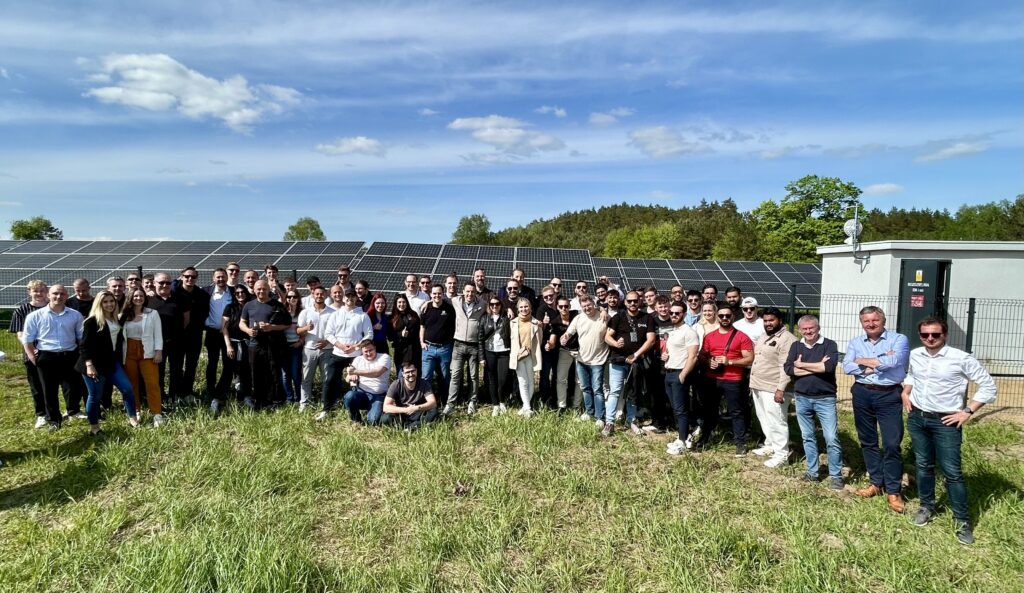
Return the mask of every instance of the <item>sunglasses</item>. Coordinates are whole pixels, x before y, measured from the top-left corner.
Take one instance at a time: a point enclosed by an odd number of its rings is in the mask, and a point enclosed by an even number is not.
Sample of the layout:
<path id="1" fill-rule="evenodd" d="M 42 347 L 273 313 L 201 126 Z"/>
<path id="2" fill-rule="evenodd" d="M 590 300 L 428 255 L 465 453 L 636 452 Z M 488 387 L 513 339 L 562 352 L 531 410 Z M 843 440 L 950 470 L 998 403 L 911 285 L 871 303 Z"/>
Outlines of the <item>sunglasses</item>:
<path id="1" fill-rule="evenodd" d="M 432 282 L 428 280 L 422 280 L 419 282 L 421 285 L 425 284 L 429 284 Z"/>
<path id="2" fill-rule="evenodd" d="M 575 287 L 577 291 L 578 290 L 585 289 L 588 287 L 585 285 L 579 285 Z"/>
<path id="3" fill-rule="evenodd" d="M 489 306 L 499 306 L 502 304 L 499 302 L 491 302 L 490 301 Z"/>
<path id="4" fill-rule="evenodd" d="M 756 311 L 756 307 L 742 307 L 741 310 L 744 311 Z"/>
<path id="5" fill-rule="evenodd" d="M 941 333 L 931 332 L 920 332 L 919 334 L 921 339 L 938 339 L 942 338 L 944 334 L 940 332 Z"/>
<path id="6" fill-rule="evenodd" d="M 510 286 L 511 287 L 507 287 L 507 291 L 518 291 L 519 289 L 518 287 Z"/>
<path id="7" fill-rule="evenodd" d="M 551 286 L 556 287 L 560 287 L 563 285 L 560 283 L 551 283 Z"/>
<path id="8" fill-rule="evenodd" d="M 248 291 L 243 290 L 240 290 L 233 293 L 237 296 L 246 296 L 248 295 Z"/>
<path id="9" fill-rule="evenodd" d="M 674 311 L 670 312 L 671 317 L 672 316 L 680 316 L 684 315 L 684 312 L 679 312 Z"/>
<path id="10" fill-rule="evenodd" d="M 139 281 L 139 278 L 133 277 L 129 277 L 128 279 L 127 277 L 127 282 L 135 282 Z"/>
<path id="11" fill-rule="evenodd" d="M 625 302 L 627 304 L 637 304 L 639 301 L 636 299 L 626 299 Z"/>
<path id="12" fill-rule="evenodd" d="M 240 271 L 240 269 L 230 269 L 230 268 L 226 270 L 228 273 L 239 273 Z"/>
<path id="13" fill-rule="evenodd" d="M 541 296 L 544 299 L 553 299 L 555 295 L 551 294 L 546 294 Z"/>
<path id="14" fill-rule="evenodd" d="M 155 284 L 160 285 L 169 285 L 172 283 L 168 281 L 163 281 L 161 282 L 155 282 Z"/>
<path id="15" fill-rule="evenodd" d="M 734 315 L 728 314 L 718 314 L 717 317 L 724 320 L 727 319 L 732 319 Z"/>
<path id="16" fill-rule="evenodd" d="M 287 295 L 286 298 L 289 299 L 298 299 L 301 297 L 297 295 Z"/>
<path id="17" fill-rule="evenodd" d="M 686 299 L 689 301 L 687 302 L 694 302 L 694 303 L 702 301 L 700 297 L 695 297 L 693 298 Z"/>
<path id="18" fill-rule="evenodd" d="M 562 310 L 567 310 L 571 308 L 569 305 L 559 305 L 558 304 L 557 309 Z"/>
<path id="19" fill-rule="evenodd" d="M 195 279 L 199 277 L 196 275 L 183 275 L 182 278 L 185 279 Z"/>

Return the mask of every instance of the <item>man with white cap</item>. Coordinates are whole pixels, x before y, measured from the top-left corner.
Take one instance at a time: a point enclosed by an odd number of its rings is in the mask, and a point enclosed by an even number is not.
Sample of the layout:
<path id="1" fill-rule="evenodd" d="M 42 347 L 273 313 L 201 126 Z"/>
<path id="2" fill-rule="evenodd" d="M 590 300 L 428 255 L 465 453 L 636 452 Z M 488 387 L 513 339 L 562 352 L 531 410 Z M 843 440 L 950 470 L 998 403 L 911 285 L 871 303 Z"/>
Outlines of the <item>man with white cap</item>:
<path id="1" fill-rule="evenodd" d="M 740 308 L 742 312 L 742 318 L 737 320 L 733 323 L 733 327 L 744 333 L 750 338 L 752 342 L 757 342 L 758 339 L 765 334 L 764 322 L 758 315 L 758 301 L 753 297 L 746 297 L 741 301 Z"/>

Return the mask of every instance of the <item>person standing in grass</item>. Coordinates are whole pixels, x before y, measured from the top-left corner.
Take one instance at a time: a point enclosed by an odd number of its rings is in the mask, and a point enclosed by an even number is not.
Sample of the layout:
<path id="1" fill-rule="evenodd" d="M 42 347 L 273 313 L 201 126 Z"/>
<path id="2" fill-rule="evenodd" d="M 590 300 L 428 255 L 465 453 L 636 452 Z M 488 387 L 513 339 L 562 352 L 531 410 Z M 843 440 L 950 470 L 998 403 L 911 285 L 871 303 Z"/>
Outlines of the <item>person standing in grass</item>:
<path id="1" fill-rule="evenodd" d="M 753 344 L 749 337 L 732 326 L 735 314 L 733 309 L 725 302 L 716 304 L 718 328 L 707 333 L 703 338 L 702 355 L 706 363 L 704 397 L 700 405 L 705 414 L 701 440 L 694 448 L 708 444 L 718 419 L 718 413 L 721 400 L 725 399 L 731 421 L 736 457 L 746 456 L 746 406 L 749 398 L 743 391 L 744 370 L 750 366 L 754 359 Z"/>
<path id="2" fill-rule="evenodd" d="M 510 335 L 510 322 L 503 308 L 503 303 L 496 294 L 491 293 L 487 301 L 488 313 L 478 323 L 478 350 L 483 353 L 485 382 L 492 406 L 492 417 L 498 416 L 506 410 L 505 401 L 508 395 L 508 385 L 511 336 Z"/>
<path id="3" fill-rule="evenodd" d="M 541 351 L 542 331 L 539 321 L 532 317 L 532 306 L 530 300 L 525 297 L 520 297 L 516 303 L 518 315 L 510 323 L 510 349 L 514 360 L 510 356 L 509 368 L 515 370 L 517 379 L 522 406 L 518 413 L 521 416 L 529 416 L 533 414 L 531 404 L 534 391 L 534 371 L 541 366 Z"/>
<path id="4" fill-rule="evenodd" d="M 573 336 L 578 336 L 577 379 L 582 392 L 585 411 L 580 417 L 580 421 L 591 420 L 601 426 L 603 436 L 610 436 L 614 428 L 613 424 L 615 409 L 611 408 L 606 415 L 604 385 L 604 365 L 608 361 L 610 349 L 605 340 L 607 329 L 606 317 L 598 309 L 591 296 L 579 290 L 576 299 L 582 313 L 573 318 L 560 340 L 562 347 L 568 346 Z"/>
<path id="5" fill-rule="evenodd" d="M 382 408 L 383 414 L 380 422 L 384 425 L 396 425 L 411 431 L 436 420 L 438 415 L 437 402 L 429 382 L 420 378 L 416 366 L 411 362 L 404 362 L 402 366 L 402 376 L 390 384 Z"/>
<path id="6" fill-rule="evenodd" d="M 667 332 L 667 336 L 661 356 L 665 372 L 664 384 L 675 416 L 678 437 L 667 445 L 667 453 L 679 456 L 685 449 L 685 443 L 689 434 L 689 394 L 700 347 L 700 341 L 695 331 L 684 323 L 686 308 L 685 303 L 677 302 L 670 305 L 670 319 L 672 326 L 672 331 Z"/>
<path id="7" fill-rule="evenodd" d="M 141 396 L 144 391 L 150 412 L 153 416 L 155 426 L 159 426 L 163 423 L 161 394 L 159 380 L 159 366 L 163 356 L 162 324 L 158 313 L 147 307 L 149 298 L 142 287 L 128 290 L 126 304 L 120 317 L 125 340 L 124 368 L 135 395 L 135 405 L 137 410 L 141 408 Z"/>
<path id="8" fill-rule="evenodd" d="M 121 391 L 124 406 L 130 426 L 138 426 L 134 391 L 122 363 L 124 348 L 123 326 L 118 320 L 118 305 L 115 297 L 110 291 L 101 291 L 95 299 L 89 316 L 83 320 L 83 336 L 75 369 L 84 376 L 84 380 L 88 393 L 86 408 L 90 425 L 90 433 L 94 435 L 101 433 L 99 423 L 100 405 L 105 383 L 111 383 Z M 160 426 L 155 417 L 154 424 Z"/>
<path id="9" fill-rule="evenodd" d="M 330 352 L 331 344 L 324 338 L 327 322 L 335 309 L 326 304 L 327 294 L 325 288 L 319 285 L 311 291 L 311 306 L 303 308 L 299 315 L 298 323 L 296 331 L 304 343 L 302 354 L 302 381 L 300 387 L 300 396 L 299 411 L 305 411 L 309 404 L 316 373 L 319 368 L 322 382 L 326 376 L 327 365 L 330 359 Z"/>
<path id="10" fill-rule="evenodd" d="M 51 431 L 58 429 L 62 421 L 57 395 L 62 384 L 67 383 L 72 387 L 66 392 L 68 417 L 81 417 L 81 392 L 85 391 L 85 385 L 74 368 L 78 358 L 78 347 L 83 337 L 82 316 L 77 310 L 66 307 L 68 295 L 64 285 L 55 284 L 48 289 L 48 305 L 26 315 L 21 340 L 26 357 L 37 371 Z"/>
<path id="11" fill-rule="evenodd" d="M 906 336 L 886 329 L 885 313 L 877 306 L 867 306 L 860 310 L 859 317 L 865 335 L 854 337 L 849 341 L 843 363 L 844 371 L 853 377 L 855 382 L 852 388 L 854 418 L 866 469 L 871 481 L 869 485 L 856 491 L 857 496 L 865 498 L 886 494 L 889 507 L 895 512 L 902 513 L 906 507 L 901 493 L 903 466 L 901 446 L 904 430 L 901 395 L 909 354 L 909 343 Z M 881 435 L 881 451 L 878 445 Z"/>
<path id="12" fill-rule="evenodd" d="M 478 339 L 480 322 L 486 314 L 487 306 L 478 297 L 475 285 L 471 281 L 464 284 L 462 296 L 456 296 L 447 301 L 451 306 L 454 313 L 453 353 L 450 364 L 450 383 L 448 400 L 441 414 L 446 415 L 453 413 L 458 404 L 460 388 L 464 374 L 464 367 L 468 372 L 468 399 L 467 414 L 471 415 L 475 413 L 477 404 L 479 383 L 479 371 L 481 356 Z"/>
<path id="13" fill-rule="evenodd" d="M 767 307 L 759 320 L 763 331 L 754 341 L 754 360 L 751 367 L 750 380 L 751 394 L 760 426 L 765 438 L 765 445 L 752 451 L 757 456 L 772 456 L 763 464 L 772 469 L 789 461 L 789 437 L 788 416 L 791 394 L 789 387 L 791 380 L 785 369 L 785 363 L 796 338 L 783 325 L 781 311 L 774 307 Z"/>
<path id="14" fill-rule="evenodd" d="M 911 519 L 915 525 L 924 526 L 935 517 L 935 466 L 937 462 L 945 478 L 947 494 L 954 518 L 956 540 L 969 546 L 974 540 L 968 509 L 967 494 L 961 462 L 962 427 L 980 408 L 996 400 L 996 385 L 992 377 L 972 355 L 947 345 L 948 325 L 935 317 L 926 317 L 919 322 L 918 330 L 923 346 L 911 351 L 909 369 L 901 396 L 904 410 L 908 413 L 908 426 L 913 446 L 920 506 Z M 977 383 L 977 389 L 967 406 L 962 405 L 970 381 Z"/>
<path id="15" fill-rule="evenodd" d="M 258 409 L 282 400 L 281 364 L 275 353 L 284 337 L 283 332 L 291 326 L 290 317 L 279 302 L 271 298 L 270 283 L 262 279 L 255 283 L 256 299 L 248 302 L 243 306 L 239 323 L 239 329 L 249 336 L 248 352 L 251 377 L 252 395 L 243 401 L 249 409 Z"/>
<path id="16" fill-rule="evenodd" d="M 842 452 L 840 444 L 838 426 L 836 369 L 839 357 L 837 344 L 821 335 L 818 319 L 812 315 L 805 315 L 799 319 L 797 324 L 802 340 L 791 345 L 784 366 L 786 374 L 793 377 L 797 419 L 800 428 L 807 467 L 803 480 L 817 482 L 819 478 L 819 457 L 815 427 L 815 417 L 820 422 L 827 450 L 830 480 L 830 488 L 841 491 L 844 487 L 842 472 Z"/>
<path id="17" fill-rule="evenodd" d="M 10 322 L 9 331 L 15 334 L 20 342 L 22 338 L 25 318 L 32 312 L 47 307 L 47 286 L 42 280 L 34 279 L 27 283 L 28 300 L 17 308 L 13 314 Z M 30 361 L 27 355 L 23 354 L 23 359 L 28 383 L 33 401 L 36 418 L 35 428 L 41 428 L 47 426 L 46 408 L 41 385 L 35 364 Z"/>

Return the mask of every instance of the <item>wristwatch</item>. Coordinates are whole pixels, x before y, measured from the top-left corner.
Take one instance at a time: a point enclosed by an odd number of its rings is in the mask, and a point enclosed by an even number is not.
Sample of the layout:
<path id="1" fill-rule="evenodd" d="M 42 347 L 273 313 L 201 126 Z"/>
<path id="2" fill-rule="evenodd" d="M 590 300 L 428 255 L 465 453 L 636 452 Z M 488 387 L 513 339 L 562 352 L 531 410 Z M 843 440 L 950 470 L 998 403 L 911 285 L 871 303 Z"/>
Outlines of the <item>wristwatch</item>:
<path id="1" fill-rule="evenodd" d="M 963 412 L 969 414 L 967 415 L 972 415 L 974 412 L 975 411 L 968 406 L 965 406 L 962 411 Z"/>

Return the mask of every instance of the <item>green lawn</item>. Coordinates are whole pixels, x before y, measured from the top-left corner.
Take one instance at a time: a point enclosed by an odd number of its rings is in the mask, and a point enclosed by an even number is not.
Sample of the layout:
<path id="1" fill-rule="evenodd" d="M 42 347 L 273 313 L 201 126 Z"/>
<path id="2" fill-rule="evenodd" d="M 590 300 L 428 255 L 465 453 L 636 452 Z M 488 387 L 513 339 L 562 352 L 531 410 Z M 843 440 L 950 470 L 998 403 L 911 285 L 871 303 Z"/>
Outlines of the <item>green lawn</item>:
<path id="1" fill-rule="evenodd" d="M 414 433 L 356 427 L 340 416 L 320 426 L 293 409 L 257 414 L 232 411 L 215 420 L 200 410 L 177 414 L 162 428 L 129 429 L 121 415 L 105 425 L 106 436 L 90 438 L 85 421 L 75 421 L 56 433 L 32 429 L 32 411 L 20 364 L 0 363 L 0 456 L 7 462 L 0 470 L 0 591 L 96 591 L 464 591 L 598 590 L 603 591 L 1019 591 L 1024 589 L 1024 432 L 1014 423 L 990 419 L 968 426 L 965 462 L 978 543 L 969 549 L 956 543 L 948 510 L 924 529 L 887 510 L 884 499 L 858 500 L 851 493 L 798 483 L 803 461 L 778 472 L 764 468 L 756 457 L 735 460 L 727 443 L 710 452 L 677 458 L 663 453 L 667 435 L 598 437 L 595 427 L 545 413 L 530 419 L 482 415 Z M 852 485 L 865 484 L 850 415 L 843 416 L 845 460 L 853 466 Z"/>

